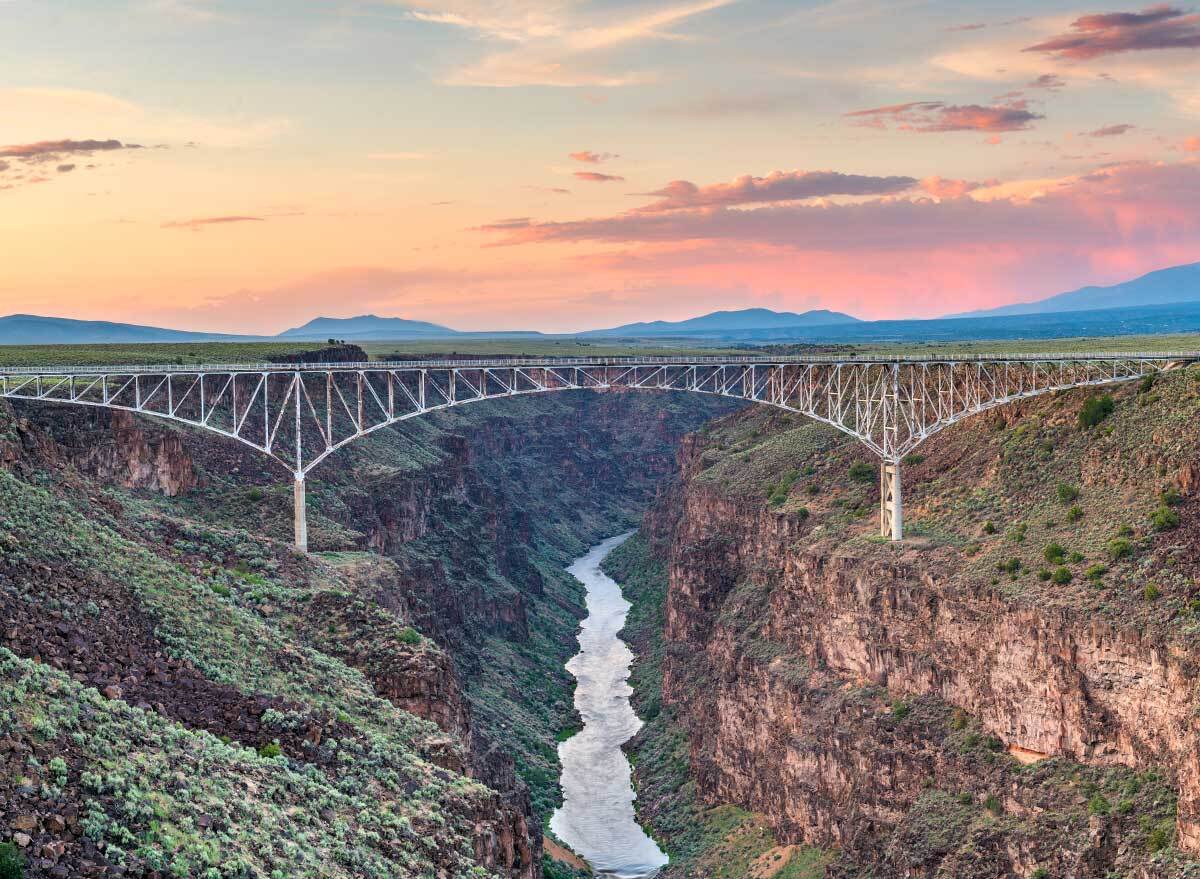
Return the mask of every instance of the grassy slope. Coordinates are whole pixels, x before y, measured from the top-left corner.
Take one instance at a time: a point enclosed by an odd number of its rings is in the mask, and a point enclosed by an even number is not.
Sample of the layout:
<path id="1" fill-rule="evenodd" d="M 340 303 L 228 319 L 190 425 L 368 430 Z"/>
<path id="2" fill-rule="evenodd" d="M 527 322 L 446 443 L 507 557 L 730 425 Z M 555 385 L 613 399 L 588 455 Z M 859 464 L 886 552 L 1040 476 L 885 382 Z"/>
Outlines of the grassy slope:
<path id="1" fill-rule="evenodd" d="M 5 728 L 35 746 L 30 775 L 44 778 L 53 758 L 67 758 L 68 769 L 50 787 L 72 786 L 85 817 L 84 829 L 112 861 L 157 865 L 181 875 L 281 874 L 292 876 L 422 875 L 429 869 L 429 846 L 452 852 L 458 875 L 472 873 L 468 812 L 489 796 L 478 784 L 432 765 L 420 755 L 446 746 L 441 730 L 380 700 L 362 674 L 290 635 L 290 613 L 300 613 L 326 577 L 322 570 L 281 570 L 272 553 L 248 537 L 238 545 L 253 573 L 240 574 L 196 557 L 200 543 L 168 544 L 155 521 L 121 522 L 77 485 L 33 485 L 0 470 L 0 558 L 10 599 L 71 622 L 93 616 L 103 626 L 101 611 L 92 604 L 66 603 L 38 583 L 41 570 L 81 583 L 84 596 L 128 590 L 153 622 L 155 636 L 166 652 L 251 698 L 270 693 L 335 719 L 338 736 L 323 739 L 315 761 L 338 769 L 330 772 L 297 757 L 261 758 L 252 750 L 86 690 L 60 672 L 5 654 Z M 306 715 L 280 712 L 263 718 L 282 733 Z M 200 832 L 196 822 L 202 814 L 221 832 Z"/>

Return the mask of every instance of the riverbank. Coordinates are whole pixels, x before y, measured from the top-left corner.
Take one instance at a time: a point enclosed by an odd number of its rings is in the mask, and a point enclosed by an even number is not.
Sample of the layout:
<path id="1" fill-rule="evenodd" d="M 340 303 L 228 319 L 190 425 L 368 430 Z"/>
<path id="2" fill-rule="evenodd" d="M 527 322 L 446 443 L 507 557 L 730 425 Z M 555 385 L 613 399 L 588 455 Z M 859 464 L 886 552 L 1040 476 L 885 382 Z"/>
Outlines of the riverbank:
<path id="1" fill-rule="evenodd" d="M 575 704 L 584 723 L 581 730 L 558 746 L 562 768 L 563 805 L 551 817 L 551 828 L 556 835 L 586 859 L 599 876 L 633 879 L 654 875 L 669 859 L 637 823 L 633 805 L 632 769 L 621 748 L 643 725 L 630 704 L 631 689 L 628 682 L 633 653 L 619 637 L 631 604 L 622 596 L 620 586 L 599 568 L 605 557 L 630 537 L 632 532 L 606 539 L 566 569 L 585 586 L 588 616 L 582 621 L 578 639 L 580 649 L 565 668 L 576 678 Z"/>

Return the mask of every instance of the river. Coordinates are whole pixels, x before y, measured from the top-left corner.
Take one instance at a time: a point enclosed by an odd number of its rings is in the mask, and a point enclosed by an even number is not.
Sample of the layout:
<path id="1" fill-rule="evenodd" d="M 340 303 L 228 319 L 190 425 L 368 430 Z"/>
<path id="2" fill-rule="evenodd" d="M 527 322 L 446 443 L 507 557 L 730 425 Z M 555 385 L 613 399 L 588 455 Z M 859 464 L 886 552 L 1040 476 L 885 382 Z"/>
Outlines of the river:
<path id="1" fill-rule="evenodd" d="M 653 876 L 669 858 L 636 822 L 630 766 L 620 747 L 643 725 L 631 706 L 628 679 L 633 653 L 618 636 L 631 605 L 623 598 L 619 585 L 599 569 L 604 556 L 631 536 L 632 532 L 603 541 L 566 569 L 585 585 L 588 616 L 582 623 L 579 639 L 580 650 L 565 666 L 577 680 L 574 702 L 583 719 L 583 729 L 559 745 L 564 803 L 551 817 L 552 832 L 588 861 L 598 876 L 631 879 Z"/>

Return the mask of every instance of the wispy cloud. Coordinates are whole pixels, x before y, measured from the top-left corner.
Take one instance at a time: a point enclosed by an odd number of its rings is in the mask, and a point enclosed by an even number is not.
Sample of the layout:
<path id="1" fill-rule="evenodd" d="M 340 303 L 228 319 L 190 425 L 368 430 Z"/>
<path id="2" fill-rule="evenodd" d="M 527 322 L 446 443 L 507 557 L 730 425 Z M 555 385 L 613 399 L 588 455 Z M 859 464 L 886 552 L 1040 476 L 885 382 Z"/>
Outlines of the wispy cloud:
<path id="1" fill-rule="evenodd" d="M 899 130 L 927 133 L 960 131 L 1005 132 L 1029 129 L 1033 122 L 1045 118 L 1040 114 L 1029 110 L 1024 100 L 1014 100 L 1010 102 L 986 106 L 977 104 L 956 105 L 938 101 L 914 102 L 856 111 L 844 114 L 866 127 L 887 128 L 889 123 Z"/>
<path id="2" fill-rule="evenodd" d="M 427 154 L 419 152 L 401 152 L 376 152 L 368 154 L 368 159 L 382 161 L 409 161 L 422 160 L 428 158 Z"/>
<path id="3" fill-rule="evenodd" d="M 126 149 L 143 149 L 140 144 L 125 144 L 116 139 L 100 140 L 76 140 L 66 139 L 64 140 L 42 141 L 32 143 L 8 145 L 0 148 L 0 156 L 36 162 L 45 161 L 57 161 L 60 156 L 72 154 L 90 155 L 98 151 L 105 152 Z"/>
<path id="4" fill-rule="evenodd" d="M 622 66 L 609 57 L 611 51 L 636 42 L 682 40 L 688 38 L 676 28 L 690 19 L 731 4 L 738 0 L 694 0 L 664 6 L 649 12 L 625 9 L 594 11 L 567 0 L 540 2 L 533 0 L 418 0 L 409 14 L 413 20 L 471 30 L 488 41 L 508 44 L 509 48 L 487 52 L 477 61 L 450 73 L 443 81 L 452 85 L 493 87 L 546 86 L 569 87 L 618 87 L 646 81 L 654 75 L 643 70 L 615 69 Z"/>
<path id="5" fill-rule="evenodd" d="M 1081 134 L 1083 136 L 1094 138 L 1100 138 L 1117 136 L 1122 135 L 1136 128 L 1136 126 L 1131 124 L 1112 124 Z"/>
<path id="6" fill-rule="evenodd" d="M 1023 51 L 1043 53 L 1066 59 L 1083 61 L 1123 52 L 1189 48 L 1200 48 L 1200 14 L 1189 13 L 1163 3 L 1138 12 L 1128 13 L 1103 13 L 1087 15 L 1077 18 L 1072 24 L 1069 32 L 1028 47 Z"/>
<path id="7" fill-rule="evenodd" d="M 1026 88 L 1053 90 L 1057 90 L 1062 88 L 1066 85 L 1066 81 L 1058 74 L 1042 74 L 1027 84 Z"/>
<path id="8" fill-rule="evenodd" d="M 569 158 L 579 162 L 595 164 L 601 163 L 612 159 L 619 158 L 618 154 L 603 152 L 596 152 L 589 150 L 583 150 L 567 154 Z"/>
<path id="9" fill-rule="evenodd" d="M 917 184 L 916 178 L 901 176 L 881 177 L 841 173 L 833 171 L 777 171 L 764 177 L 742 176 L 731 182 L 700 186 L 685 180 L 673 181 L 662 188 L 646 194 L 658 197 L 657 201 L 638 209 L 643 214 L 684 209 L 794 201 L 839 195 L 854 196 L 893 194 L 910 189 Z"/>
<path id="10" fill-rule="evenodd" d="M 602 183 L 609 182 L 622 182 L 626 179 L 622 176 L 588 171 L 577 171 L 572 174 L 577 179 L 588 182 L 598 182 Z"/>
<path id="11" fill-rule="evenodd" d="M 160 228 L 169 229 L 187 229 L 193 231 L 199 231 L 208 226 L 252 222 L 264 222 L 266 218 L 253 216 L 235 215 L 197 218 L 162 223 Z"/>
<path id="12" fill-rule="evenodd" d="M 948 32 L 963 32 L 976 31 L 991 28 L 996 28 L 1005 27 L 1026 22 L 1030 20 L 1028 17 L 1018 17 L 995 22 L 975 22 L 953 25 L 943 29 Z"/>

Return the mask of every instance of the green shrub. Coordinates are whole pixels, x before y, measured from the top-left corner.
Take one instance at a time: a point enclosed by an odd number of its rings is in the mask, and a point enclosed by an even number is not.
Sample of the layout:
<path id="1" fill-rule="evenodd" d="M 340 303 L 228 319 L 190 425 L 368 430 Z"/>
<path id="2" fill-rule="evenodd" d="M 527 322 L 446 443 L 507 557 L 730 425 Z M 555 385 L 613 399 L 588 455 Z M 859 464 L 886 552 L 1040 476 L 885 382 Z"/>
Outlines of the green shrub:
<path id="1" fill-rule="evenodd" d="M 1085 556 L 1081 553 L 1077 551 L 1072 551 L 1068 557 L 1068 561 L 1073 564 L 1077 564 L 1082 562 L 1085 560 Z"/>
<path id="2" fill-rule="evenodd" d="M 994 795 L 988 795 L 984 801 L 984 805 L 986 809 L 994 814 L 1000 814 L 1002 811 L 1002 805 L 999 799 Z"/>
<path id="3" fill-rule="evenodd" d="M 263 745 L 258 748 L 258 752 L 260 756 L 268 759 L 278 757 L 282 755 L 282 749 L 278 741 L 274 741 Z"/>
<path id="4" fill-rule="evenodd" d="M 1038 579 L 1043 582 L 1050 581 L 1052 574 L 1050 570 L 1045 568 L 1043 568 L 1038 571 Z"/>
<path id="5" fill-rule="evenodd" d="M 1098 397 L 1093 396 L 1084 401 L 1078 416 L 1078 425 L 1084 429 L 1095 427 L 1114 412 L 1115 404 L 1111 395 L 1106 394 Z"/>
<path id="6" fill-rule="evenodd" d="M 848 473 L 851 480 L 860 483 L 867 483 L 873 481 L 875 474 L 875 469 L 869 464 L 862 462 L 855 462 L 850 465 Z"/>
<path id="7" fill-rule="evenodd" d="M 1053 583 L 1057 585 L 1065 585 L 1071 582 L 1073 578 L 1071 571 L 1063 565 L 1054 570 L 1051 578 Z"/>
<path id="8" fill-rule="evenodd" d="M 1157 508 L 1151 516 L 1151 527 L 1156 531 L 1160 532 L 1170 530 L 1179 526 L 1179 515 L 1176 510 L 1164 504 Z"/>
<path id="9" fill-rule="evenodd" d="M 898 700 L 894 700 L 891 704 L 892 714 L 898 720 L 902 720 L 910 714 L 912 709 L 910 704 L 906 702 Z"/>
<path id="10" fill-rule="evenodd" d="M 1043 867 L 1037 867 L 1030 875 L 1030 879 L 1048 879 L 1049 875 L 1047 868 Z"/>
<path id="11" fill-rule="evenodd" d="M 1015 577 L 1021 569 L 1022 565 L 1021 561 L 1016 558 L 1011 558 L 1003 562 L 997 564 L 997 568 L 1000 572 L 1009 574 Z"/>
<path id="12" fill-rule="evenodd" d="M 982 529 L 984 534 L 990 535 L 995 534 L 996 530 L 997 530 L 995 524 L 990 520 L 988 520 L 983 523 Z"/>
<path id="13" fill-rule="evenodd" d="M 1057 488 L 1058 499 L 1064 504 L 1070 504 L 1077 500 L 1080 494 L 1078 487 L 1065 483 L 1060 483 Z"/>
<path id="14" fill-rule="evenodd" d="M 1067 521 L 1073 523 L 1077 522 L 1083 518 L 1083 511 L 1079 505 L 1072 505 L 1067 512 Z"/>
<path id="15" fill-rule="evenodd" d="M 1160 493 L 1160 503 L 1164 506 L 1177 506 L 1181 504 L 1183 499 L 1179 491 L 1174 488 L 1169 488 Z"/>
<path id="16" fill-rule="evenodd" d="M 1149 852 L 1157 852 L 1167 847 L 1170 841 L 1170 830 L 1165 826 L 1161 825 L 1151 830 L 1147 836 L 1146 847 Z"/>
<path id="17" fill-rule="evenodd" d="M 1145 586 L 1143 590 L 1143 597 L 1148 601 L 1156 600 L 1161 594 L 1161 592 L 1157 585 L 1150 583 Z"/>
<path id="18" fill-rule="evenodd" d="M 0 843 L 0 879 L 21 879 L 24 873 L 24 857 L 20 850 L 12 842 Z"/>
<path id="19" fill-rule="evenodd" d="M 1092 565 L 1085 570 L 1085 577 L 1089 580 L 1095 583 L 1099 582 L 1107 571 L 1107 566 L 1098 563 Z"/>
<path id="20" fill-rule="evenodd" d="M 1088 812 L 1092 815 L 1108 815 L 1111 810 L 1110 804 L 1106 797 L 1100 793 L 1096 793 L 1088 802 Z"/>
<path id="21" fill-rule="evenodd" d="M 780 479 L 779 483 L 769 488 L 769 493 L 768 500 L 771 506 L 776 507 L 780 506 L 785 503 L 795 482 L 799 477 L 799 473 L 796 469 L 791 469 Z"/>
<path id="22" fill-rule="evenodd" d="M 405 645 L 414 646 L 421 642 L 422 637 L 418 631 L 411 626 L 405 626 L 399 633 L 397 637 L 400 642 Z"/>
<path id="23" fill-rule="evenodd" d="M 1153 389 L 1155 378 L 1154 374 L 1148 374 L 1143 377 L 1139 385 L 1137 393 L 1141 395 L 1147 394 Z"/>
<path id="24" fill-rule="evenodd" d="M 1008 535 L 1009 539 L 1016 543 L 1020 543 L 1024 542 L 1026 535 L 1027 527 L 1026 523 L 1017 523 L 1010 531 Z"/>
<path id="25" fill-rule="evenodd" d="M 1107 547 L 1109 558 L 1115 561 L 1132 555 L 1132 545 L 1129 540 L 1122 538 L 1114 538 L 1108 542 Z"/>
<path id="26" fill-rule="evenodd" d="M 902 458 L 902 464 L 909 466 L 916 466 L 924 462 L 925 456 L 921 454 L 911 453 Z"/>
<path id="27" fill-rule="evenodd" d="M 1051 564 L 1062 564 L 1066 558 L 1066 550 L 1060 543 L 1053 542 L 1045 546 L 1043 554 L 1046 561 Z"/>

